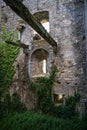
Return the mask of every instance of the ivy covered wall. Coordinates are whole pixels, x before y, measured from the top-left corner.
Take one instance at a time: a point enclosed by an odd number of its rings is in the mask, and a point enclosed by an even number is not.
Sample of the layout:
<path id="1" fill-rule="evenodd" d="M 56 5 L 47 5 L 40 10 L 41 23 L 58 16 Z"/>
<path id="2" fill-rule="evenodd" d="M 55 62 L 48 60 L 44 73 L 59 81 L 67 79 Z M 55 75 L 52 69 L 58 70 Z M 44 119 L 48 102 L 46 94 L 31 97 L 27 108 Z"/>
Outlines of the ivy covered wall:
<path id="1" fill-rule="evenodd" d="M 1 93 L 6 90 L 7 90 L 10 85 L 11 84 L 13 80 L 13 76 L 15 72 L 15 70 L 13 64 L 18 54 L 19 50 L 19 48 L 11 45 L 5 44 L 7 43 L 4 41 L 8 40 L 13 40 L 13 38 L 15 42 L 17 40 L 16 36 L 14 39 L 15 32 L 14 30 L 10 30 L 9 33 L 6 29 L 4 25 L 2 28 L 2 39 L 3 39 L 1 43 L 0 41 L 0 93 Z"/>

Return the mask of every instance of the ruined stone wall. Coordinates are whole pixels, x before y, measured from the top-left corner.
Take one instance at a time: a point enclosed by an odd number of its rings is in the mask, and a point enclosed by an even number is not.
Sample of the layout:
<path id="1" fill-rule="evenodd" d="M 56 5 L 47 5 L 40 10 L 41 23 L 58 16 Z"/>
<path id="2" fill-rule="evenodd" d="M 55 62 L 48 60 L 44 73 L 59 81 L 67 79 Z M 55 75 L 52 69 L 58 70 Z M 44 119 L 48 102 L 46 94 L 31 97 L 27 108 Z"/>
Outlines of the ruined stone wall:
<path id="1" fill-rule="evenodd" d="M 86 79 L 84 77 L 84 61 L 85 63 L 84 55 L 85 57 L 84 51 L 85 53 L 84 46 L 84 40 L 83 38 L 85 34 L 84 33 L 84 3 L 82 2 L 66 1 L 58 1 L 60 2 L 55 4 L 57 4 L 57 13 L 55 17 L 55 18 L 52 18 L 53 22 L 53 28 L 57 28 L 56 29 L 56 32 L 55 30 L 55 29 L 51 31 L 56 35 L 54 36 L 57 40 L 58 38 L 58 45 L 60 46 L 60 50 L 58 56 L 58 63 L 59 69 L 58 80 L 60 81 L 59 84 L 56 85 L 60 87 L 60 89 L 62 88 L 61 92 L 63 92 L 63 91 L 67 94 L 71 95 L 74 91 L 75 90 L 79 88 L 84 86 L 84 82 L 86 82 L 82 80 Z M 57 88 L 57 87 L 55 88 L 59 91 Z M 54 17 L 54 15 L 52 16 Z"/>
<path id="2" fill-rule="evenodd" d="M 37 12 L 48 11 L 49 13 L 50 32 L 51 36 L 55 39 L 58 45 L 58 51 L 57 56 L 53 56 L 55 57 L 55 64 L 57 64 L 58 70 L 59 70 L 57 74 L 54 90 L 54 93 L 60 93 L 66 95 L 70 95 L 74 93 L 77 89 L 84 88 L 85 84 L 85 41 L 84 22 L 84 2 L 82 1 L 71 0 L 63 1 L 65 0 L 59 1 L 44 0 L 44 1 L 39 0 L 33 1 L 29 1 L 25 0 L 24 3 L 30 10 L 33 14 Z M 32 32 L 31 30 L 32 38 L 33 36 Z M 33 43 L 33 38 L 32 41 Z"/>
<path id="3" fill-rule="evenodd" d="M 58 70 L 53 89 L 53 93 L 60 94 L 67 96 L 69 95 L 73 95 L 75 91 L 77 91 L 84 92 L 85 86 L 86 88 L 85 79 L 85 38 L 84 19 L 84 1 L 82 0 L 23 0 L 23 2 L 33 15 L 34 13 L 48 11 L 49 13 L 50 35 L 54 38 L 57 43 L 58 47 L 58 51 L 56 56 L 53 52 L 53 48 L 47 43 L 43 40 L 37 40 L 37 42 L 33 40 L 34 34 L 34 30 L 23 21 L 13 12 L 8 8 L 10 7 L 3 7 L 7 10 L 6 11 L 7 20 L 6 25 L 9 29 L 10 28 L 14 27 L 16 30 L 16 26 L 18 29 L 21 23 L 25 27 L 22 33 L 21 34 L 21 41 L 24 43 L 29 45 L 29 50 L 30 52 L 28 64 L 28 72 L 31 77 L 32 77 L 32 73 L 31 68 L 34 69 L 30 66 L 32 66 L 32 56 L 34 52 L 34 50 L 39 48 L 43 49 L 48 52 L 49 57 L 48 61 L 49 71 L 50 72 L 53 63 L 57 65 Z M 18 62 L 20 67 L 22 66 L 21 64 L 23 60 L 22 55 L 24 55 L 22 50 L 21 50 L 19 55 L 17 61 Z M 0 19 L 2 19 L 2 11 L 0 11 Z M 22 99 L 23 99 L 22 95 L 24 94 L 21 94 Z M 44 45 L 44 42 L 46 46 L 42 46 Z M 25 98 L 24 102 L 27 99 Z M 23 85 L 24 84 L 20 85 L 23 86 Z"/>

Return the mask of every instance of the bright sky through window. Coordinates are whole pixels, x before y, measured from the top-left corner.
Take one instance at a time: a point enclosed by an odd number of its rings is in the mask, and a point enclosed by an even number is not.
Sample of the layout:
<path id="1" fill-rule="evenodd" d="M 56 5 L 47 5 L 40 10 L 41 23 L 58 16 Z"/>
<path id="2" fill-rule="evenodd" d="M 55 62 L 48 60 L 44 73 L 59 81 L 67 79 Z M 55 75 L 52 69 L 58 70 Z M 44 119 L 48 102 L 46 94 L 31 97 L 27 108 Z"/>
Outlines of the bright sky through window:
<path id="1" fill-rule="evenodd" d="M 47 31 L 48 33 L 49 31 L 49 22 L 45 22 L 41 24 L 43 25 L 43 26 Z M 34 29 L 34 34 L 38 34 L 37 33 Z"/>
<path id="2" fill-rule="evenodd" d="M 46 73 L 46 60 L 43 60 L 42 67 L 43 67 L 42 70 L 43 68 L 43 73 Z"/>
<path id="3" fill-rule="evenodd" d="M 49 31 L 49 22 L 44 22 L 46 23 L 42 23 L 42 24 L 47 31 L 48 33 Z"/>

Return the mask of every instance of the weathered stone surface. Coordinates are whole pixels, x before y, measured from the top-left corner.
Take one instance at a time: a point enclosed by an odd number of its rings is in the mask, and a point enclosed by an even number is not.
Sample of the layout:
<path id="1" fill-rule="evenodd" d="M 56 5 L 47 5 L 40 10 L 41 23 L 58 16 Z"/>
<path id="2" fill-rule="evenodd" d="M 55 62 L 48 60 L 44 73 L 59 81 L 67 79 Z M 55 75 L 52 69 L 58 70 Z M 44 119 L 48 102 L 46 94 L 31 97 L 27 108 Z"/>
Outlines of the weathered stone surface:
<path id="1" fill-rule="evenodd" d="M 24 4 L 23 5 L 21 1 L 18 1 L 14 0 L 16 1 L 12 0 L 11 1 L 9 0 L 2 0 L 5 1 L 6 4 L 18 15 L 22 18 L 24 19 L 22 20 L 24 20 L 36 31 L 51 45 L 52 45 L 55 53 L 57 52 L 57 44 L 54 39 L 53 39 L 42 25 L 38 20 L 39 19 L 35 19 L 37 18 L 33 16 L 28 9 L 28 8 L 25 7 Z"/>
<path id="2" fill-rule="evenodd" d="M 86 40 L 85 39 L 87 36 L 85 38 L 85 29 L 87 34 L 87 28 L 84 24 L 84 10 L 85 12 L 84 5 L 84 0 L 58 0 L 60 1 L 54 0 L 24 0 L 23 2 L 28 9 L 29 9 L 31 13 L 36 15 L 37 11 L 39 13 L 43 12 L 45 15 L 44 11 L 47 11 L 49 16 L 48 17 L 43 15 L 45 17 L 42 19 L 48 19 L 50 26 L 50 32 L 49 32 L 60 48 L 58 51 L 57 55 L 55 56 L 53 52 L 53 48 L 43 39 L 38 40 L 34 40 L 34 31 L 31 27 L 26 24 L 25 23 L 25 28 L 21 35 L 21 42 L 25 43 L 25 44 L 29 45 L 29 52 L 30 50 L 28 65 L 28 72 L 31 78 L 32 78 L 32 72 L 34 68 L 33 69 L 32 62 L 32 56 L 36 50 L 40 49 L 44 49 L 48 54 L 48 59 L 49 73 L 53 63 L 57 65 L 58 69 L 58 70 L 53 89 L 53 93 L 64 94 L 65 96 L 72 95 L 73 95 L 75 91 L 79 91 L 82 97 L 81 102 L 82 105 L 83 103 L 83 98 L 87 96 L 86 76 L 86 49 L 85 44 Z M 10 13 L 6 13 L 8 18 L 6 24 L 9 29 L 13 27 L 16 28 L 19 23 L 20 19 L 15 13 L 10 10 L 8 6 L 4 6 L 6 7 L 3 7 L 5 11 Z M 21 71 L 23 71 L 23 67 L 21 65 L 25 64 L 22 61 L 24 58 L 22 51 L 21 53 L 20 51 L 21 59 L 19 55 L 20 62 Z M 0 11 L 0 19 L 2 15 L 2 11 Z M 25 99 L 26 101 L 27 96 L 25 96 L 26 98 L 24 98 L 24 102 L 26 102 Z M 24 94 L 25 95 L 25 91 L 20 95 Z M 81 107 L 82 112 L 84 107 Z M 28 102 L 26 103 L 30 103 L 30 98 Z M 28 104 L 29 109 L 31 105 Z M 21 88 L 21 90 L 23 86 L 24 88 L 23 83 Z M 34 107 L 34 102 L 30 104 L 33 104 Z M 23 74 L 20 76 L 23 77 Z"/>

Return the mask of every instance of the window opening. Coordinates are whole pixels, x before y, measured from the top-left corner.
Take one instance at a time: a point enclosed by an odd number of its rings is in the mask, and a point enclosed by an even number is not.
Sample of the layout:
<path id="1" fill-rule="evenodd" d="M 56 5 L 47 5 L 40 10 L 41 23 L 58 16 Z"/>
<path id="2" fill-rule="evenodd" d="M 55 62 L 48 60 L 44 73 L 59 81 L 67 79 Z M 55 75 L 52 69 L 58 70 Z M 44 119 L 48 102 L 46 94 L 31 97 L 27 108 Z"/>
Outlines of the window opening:
<path id="1" fill-rule="evenodd" d="M 46 65 L 47 67 L 46 63 L 47 65 L 45 58 L 42 62 L 43 64 L 42 65 L 43 73 L 46 73 Z"/>
<path id="2" fill-rule="evenodd" d="M 40 21 L 40 22 L 47 31 L 48 33 L 49 31 L 49 12 L 47 11 L 41 11 L 43 12 L 38 12 L 33 15 Z M 43 39 L 34 29 L 34 34 L 33 32 L 34 36 L 33 39 L 36 40 L 42 40 Z"/>
<path id="3" fill-rule="evenodd" d="M 58 104 L 63 103 L 63 101 L 64 95 L 60 94 L 56 94 L 52 95 L 54 96 L 54 103 Z"/>
<path id="4" fill-rule="evenodd" d="M 25 28 L 25 24 L 24 23 L 20 23 L 17 27 L 18 33 L 18 40 L 21 41 L 22 35 Z M 21 22 L 23 22 L 22 20 Z"/>
<path id="5" fill-rule="evenodd" d="M 38 49 L 33 53 L 31 59 L 32 57 L 32 67 L 31 65 L 32 69 L 32 76 L 43 76 L 48 73 L 48 67 L 49 69 L 48 62 L 48 52 L 43 49 Z"/>
<path id="6" fill-rule="evenodd" d="M 22 32 L 18 31 L 18 40 L 21 41 L 21 33 Z"/>
<path id="7" fill-rule="evenodd" d="M 45 22 L 41 21 L 41 23 L 43 26 L 47 31 L 48 33 L 49 31 L 49 22 L 45 20 Z M 34 35 L 33 39 L 35 40 L 39 40 L 43 39 L 34 29 Z"/>
<path id="8" fill-rule="evenodd" d="M 43 26 L 47 31 L 48 33 L 49 31 L 49 22 L 47 21 L 43 22 L 42 20 L 41 22 Z"/>

